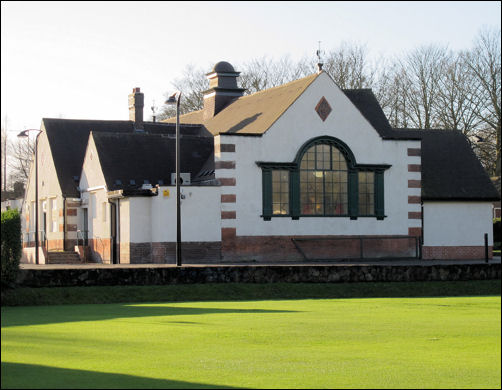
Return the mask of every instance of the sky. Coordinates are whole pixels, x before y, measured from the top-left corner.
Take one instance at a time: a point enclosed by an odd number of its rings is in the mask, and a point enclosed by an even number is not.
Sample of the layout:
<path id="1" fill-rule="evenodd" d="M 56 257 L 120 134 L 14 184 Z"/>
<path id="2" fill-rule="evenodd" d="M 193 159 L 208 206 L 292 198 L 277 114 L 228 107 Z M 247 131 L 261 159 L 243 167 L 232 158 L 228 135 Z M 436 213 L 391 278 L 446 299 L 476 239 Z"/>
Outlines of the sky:
<path id="1" fill-rule="evenodd" d="M 264 57 L 274 59 L 288 56 L 293 60 L 314 55 L 321 40 L 321 48 L 326 51 L 334 50 L 343 42 L 364 44 L 371 56 L 401 56 L 420 45 L 435 44 L 446 45 L 453 50 L 469 49 L 480 29 L 486 26 L 500 29 L 501 2 L 466 1 L 430 2 L 230 2 L 41 2 L 1 1 L 1 125 L 9 131 L 9 137 L 14 137 L 20 130 L 40 128 L 42 118 L 129 120 L 128 96 L 136 86 L 145 94 L 145 120 L 151 120 L 151 105 L 161 106 L 167 93 L 173 90 L 172 82 L 181 76 L 188 65 L 210 70 L 217 61 L 227 61 L 233 64 L 243 64 L 250 60 Z"/>

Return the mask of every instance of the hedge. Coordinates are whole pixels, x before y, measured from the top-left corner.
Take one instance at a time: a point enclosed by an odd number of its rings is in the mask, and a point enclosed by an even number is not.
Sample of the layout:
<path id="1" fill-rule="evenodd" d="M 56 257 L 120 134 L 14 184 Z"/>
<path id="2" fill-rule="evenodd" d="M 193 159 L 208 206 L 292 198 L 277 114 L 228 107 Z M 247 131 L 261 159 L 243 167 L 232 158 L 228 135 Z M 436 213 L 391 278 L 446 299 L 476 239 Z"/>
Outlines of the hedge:
<path id="1" fill-rule="evenodd" d="M 21 231 L 21 218 L 17 209 L 9 210 L 1 213 L 1 288 L 3 289 L 13 285 L 16 279 L 22 254 Z"/>

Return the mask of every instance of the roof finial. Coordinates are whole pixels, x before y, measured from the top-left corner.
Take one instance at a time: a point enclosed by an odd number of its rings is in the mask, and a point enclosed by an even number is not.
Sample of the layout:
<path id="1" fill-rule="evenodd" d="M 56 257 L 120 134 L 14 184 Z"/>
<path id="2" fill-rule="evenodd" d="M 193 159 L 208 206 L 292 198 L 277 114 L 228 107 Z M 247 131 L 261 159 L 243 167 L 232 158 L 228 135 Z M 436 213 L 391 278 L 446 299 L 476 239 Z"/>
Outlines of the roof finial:
<path id="1" fill-rule="evenodd" d="M 318 41 L 319 47 L 317 51 L 316 52 L 317 58 L 318 56 L 318 61 L 317 65 L 318 69 L 318 73 L 320 73 L 322 72 L 322 68 L 323 64 L 321 61 L 321 53 L 322 55 L 321 46 L 321 41 Z"/>
<path id="2" fill-rule="evenodd" d="M 152 112 L 152 116 L 153 122 L 156 122 L 156 116 L 157 106 L 155 105 L 155 101 L 154 99 L 151 107 Z"/>

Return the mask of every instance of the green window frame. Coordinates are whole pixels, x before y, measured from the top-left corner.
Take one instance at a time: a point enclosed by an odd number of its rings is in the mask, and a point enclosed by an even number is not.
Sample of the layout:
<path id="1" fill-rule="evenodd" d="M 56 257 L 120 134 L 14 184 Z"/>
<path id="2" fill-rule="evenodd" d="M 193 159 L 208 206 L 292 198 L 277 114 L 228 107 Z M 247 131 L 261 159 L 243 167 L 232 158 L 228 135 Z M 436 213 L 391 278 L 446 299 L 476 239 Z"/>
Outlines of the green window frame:
<path id="1" fill-rule="evenodd" d="M 296 219 L 307 217 L 349 217 L 354 220 L 360 217 L 374 217 L 380 220 L 385 219 L 384 208 L 384 171 L 391 166 L 387 164 L 358 164 L 350 148 L 342 141 L 333 137 L 323 136 L 309 140 L 300 148 L 294 162 L 256 162 L 262 170 L 263 199 L 263 218 L 268 221 L 273 217 L 289 217 Z"/>

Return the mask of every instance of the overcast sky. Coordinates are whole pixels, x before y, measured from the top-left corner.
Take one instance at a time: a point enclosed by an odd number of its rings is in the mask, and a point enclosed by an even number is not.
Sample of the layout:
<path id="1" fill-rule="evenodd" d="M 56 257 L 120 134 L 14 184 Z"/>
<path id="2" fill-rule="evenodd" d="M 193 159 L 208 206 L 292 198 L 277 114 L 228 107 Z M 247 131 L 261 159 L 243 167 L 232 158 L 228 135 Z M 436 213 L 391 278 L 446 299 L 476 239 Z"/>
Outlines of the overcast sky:
<path id="1" fill-rule="evenodd" d="M 140 87 L 145 94 L 145 118 L 149 120 L 153 99 L 158 106 L 165 100 L 164 94 L 172 89 L 171 82 L 180 77 L 188 64 L 210 70 L 214 63 L 224 60 L 236 65 L 260 57 L 279 58 L 287 54 L 294 60 L 315 54 L 319 40 L 324 50 L 336 49 L 343 41 L 365 44 L 371 55 L 399 56 L 423 44 L 444 44 L 455 50 L 470 48 L 477 33 L 484 26 L 500 28 L 501 2 L 493 2 L 279 2 L 41 2 L 1 1 L 1 121 L 11 133 L 28 128 L 39 128 L 42 117 L 59 117 L 71 119 L 103 119 L 128 120 L 128 95 L 134 87 Z"/>

